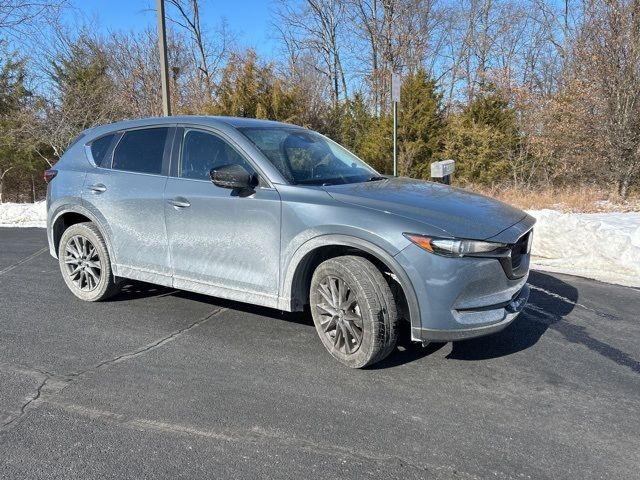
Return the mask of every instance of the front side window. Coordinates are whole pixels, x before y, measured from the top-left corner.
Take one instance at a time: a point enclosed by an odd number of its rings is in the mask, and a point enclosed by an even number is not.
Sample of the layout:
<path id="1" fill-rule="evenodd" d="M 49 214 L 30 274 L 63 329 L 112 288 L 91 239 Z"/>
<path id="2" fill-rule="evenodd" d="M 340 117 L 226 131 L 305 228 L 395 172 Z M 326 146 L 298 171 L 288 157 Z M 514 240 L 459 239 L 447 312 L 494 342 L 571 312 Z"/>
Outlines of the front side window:
<path id="1" fill-rule="evenodd" d="M 161 174 L 162 172 L 164 150 L 169 128 L 163 127 L 153 128 L 135 130 L 125 132 L 114 152 L 112 169 L 153 174 Z"/>
<path id="2" fill-rule="evenodd" d="M 216 135 L 207 132 L 195 130 L 187 130 L 184 135 L 181 158 L 180 171 L 180 177 L 185 178 L 203 180 L 210 180 L 210 171 L 214 168 L 224 165 L 237 164 L 241 165 L 250 172 L 254 171 L 242 156 L 232 147 L 225 141 Z"/>
<path id="3" fill-rule="evenodd" d="M 110 167 L 110 161 L 106 159 L 108 153 L 112 142 L 116 134 L 109 134 L 93 141 L 90 146 L 91 150 L 91 155 L 96 165 L 104 167 Z"/>
<path id="4" fill-rule="evenodd" d="M 321 185 L 362 182 L 367 180 L 379 178 L 376 171 L 350 152 L 331 140 L 315 132 L 293 127 L 248 127 L 239 129 L 245 136 L 251 140 L 291 184 L 314 184 Z"/>

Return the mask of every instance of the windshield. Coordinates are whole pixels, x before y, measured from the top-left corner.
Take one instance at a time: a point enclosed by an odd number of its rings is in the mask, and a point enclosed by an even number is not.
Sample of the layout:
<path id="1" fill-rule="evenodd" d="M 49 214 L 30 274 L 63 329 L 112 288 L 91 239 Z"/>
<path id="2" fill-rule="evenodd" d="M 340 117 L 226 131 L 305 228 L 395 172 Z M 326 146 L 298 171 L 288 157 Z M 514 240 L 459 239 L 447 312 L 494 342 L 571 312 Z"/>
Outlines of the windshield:
<path id="1" fill-rule="evenodd" d="M 363 182 L 382 178 L 377 172 L 357 157 L 336 143 L 315 132 L 293 127 L 247 127 L 238 129 L 254 143 L 257 147 L 272 163 L 291 184 L 303 184 L 324 185 Z"/>

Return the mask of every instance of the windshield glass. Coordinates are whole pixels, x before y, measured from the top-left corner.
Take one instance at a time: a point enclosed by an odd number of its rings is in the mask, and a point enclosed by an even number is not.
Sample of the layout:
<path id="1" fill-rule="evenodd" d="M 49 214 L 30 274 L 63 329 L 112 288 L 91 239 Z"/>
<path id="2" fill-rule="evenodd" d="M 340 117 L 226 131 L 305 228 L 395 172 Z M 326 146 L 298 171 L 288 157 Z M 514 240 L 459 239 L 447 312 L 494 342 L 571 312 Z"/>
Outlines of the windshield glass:
<path id="1" fill-rule="evenodd" d="M 239 129 L 245 136 L 249 138 L 291 184 L 303 184 L 324 185 L 363 182 L 381 178 L 376 171 L 354 155 L 336 143 L 315 132 L 293 127 L 248 127 Z"/>

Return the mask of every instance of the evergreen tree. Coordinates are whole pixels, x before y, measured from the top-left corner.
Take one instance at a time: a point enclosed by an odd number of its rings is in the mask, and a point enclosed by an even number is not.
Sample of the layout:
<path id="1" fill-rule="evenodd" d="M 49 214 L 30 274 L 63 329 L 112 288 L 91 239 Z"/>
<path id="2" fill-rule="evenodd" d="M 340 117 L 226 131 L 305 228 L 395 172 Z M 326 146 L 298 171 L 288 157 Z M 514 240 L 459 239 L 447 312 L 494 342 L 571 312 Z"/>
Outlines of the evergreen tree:
<path id="1" fill-rule="evenodd" d="M 207 108 L 208 113 L 223 115 L 268 119 L 289 122 L 295 122 L 298 116 L 299 100 L 297 91 L 294 87 L 288 88 L 283 81 L 276 76 L 272 64 L 260 65 L 255 51 L 249 49 L 244 56 L 233 56 L 223 70 L 217 97 L 215 103 Z"/>
<path id="2" fill-rule="evenodd" d="M 442 95 L 438 90 L 435 80 L 429 78 L 425 70 L 421 70 L 416 73 L 408 76 L 404 79 L 401 91 L 401 99 L 398 120 L 398 175 L 428 178 L 430 177 L 430 164 L 442 148 L 445 123 L 442 107 Z"/>
<path id="3" fill-rule="evenodd" d="M 402 86 L 398 117 L 398 174 L 402 176 L 411 176 L 421 178 L 430 178 L 430 164 L 442 148 L 446 124 L 442 108 L 442 96 L 437 89 L 436 82 L 428 77 L 425 71 L 422 70 L 405 78 Z M 393 116 L 387 112 L 378 117 L 369 119 L 360 131 L 357 153 L 366 161 L 383 173 L 393 173 Z"/>
<path id="4" fill-rule="evenodd" d="M 393 129 L 392 116 L 388 114 L 383 114 L 377 118 L 374 118 L 370 123 L 369 127 L 366 131 L 362 132 L 363 138 L 360 152 L 362 159 L 368 163 L 381 173 L 386 174 L 393 174 Z"/>
<path id="5" fill-rule="evenodd" d="M 0 44 L 0 204 L 3 200 L 4 188 L 9 176 L 15 181 L 19 181 L 20 177 L 33 171 L 33 160 L 23 134 L 23 124 L 25 120 L 22 113 L 31 98 L 31 94 L 25 86 L 25 62 L 4 45 Z"/>
<path id="6" fill-rule="evenodd" d="M 445 144 L 444 156 L 456 160 L 456 177 L 464 181 L 491 184 L 505 181 L 509 176 L 510 167 L 509 160 L 515 156 L 520 146 L 519 133 L 515 111 L 504 97 L 494 88 L 489 86 L 458 114 L 452 115 Z"/>
<path id="7" fill-rule="evenodd" d="M 356 93 L 352 99 L 344 101 L 341 105 L 339 111 L 339 135 L 336 140 L 357 155 L 361 156 L 365 141 L 365 136 L 370 127 L 373 117 L 367 106 L 361 93 Z"/>

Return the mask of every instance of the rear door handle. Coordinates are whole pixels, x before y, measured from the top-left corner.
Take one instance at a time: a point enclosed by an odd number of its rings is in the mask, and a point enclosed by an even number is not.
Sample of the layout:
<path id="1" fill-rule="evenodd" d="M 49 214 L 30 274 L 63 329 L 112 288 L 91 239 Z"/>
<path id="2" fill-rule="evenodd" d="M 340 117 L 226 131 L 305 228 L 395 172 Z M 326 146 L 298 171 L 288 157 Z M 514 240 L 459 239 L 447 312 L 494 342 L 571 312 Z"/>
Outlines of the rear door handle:
<path id="1" fill-rule="evenodd" d="M 88 189 L 97 194 L 105 192 L 107 189 L 107 188 L 104 184 L 98 183 L 99 184 L 94 184 L 89 186 Z"/>
<path id="2" fill-rule="evenodd" d="M 186 208 L 191 206 L 190 202 L 187 200 L 183 198 L 174 198 L 167 201 L 176 208 Z"/>

